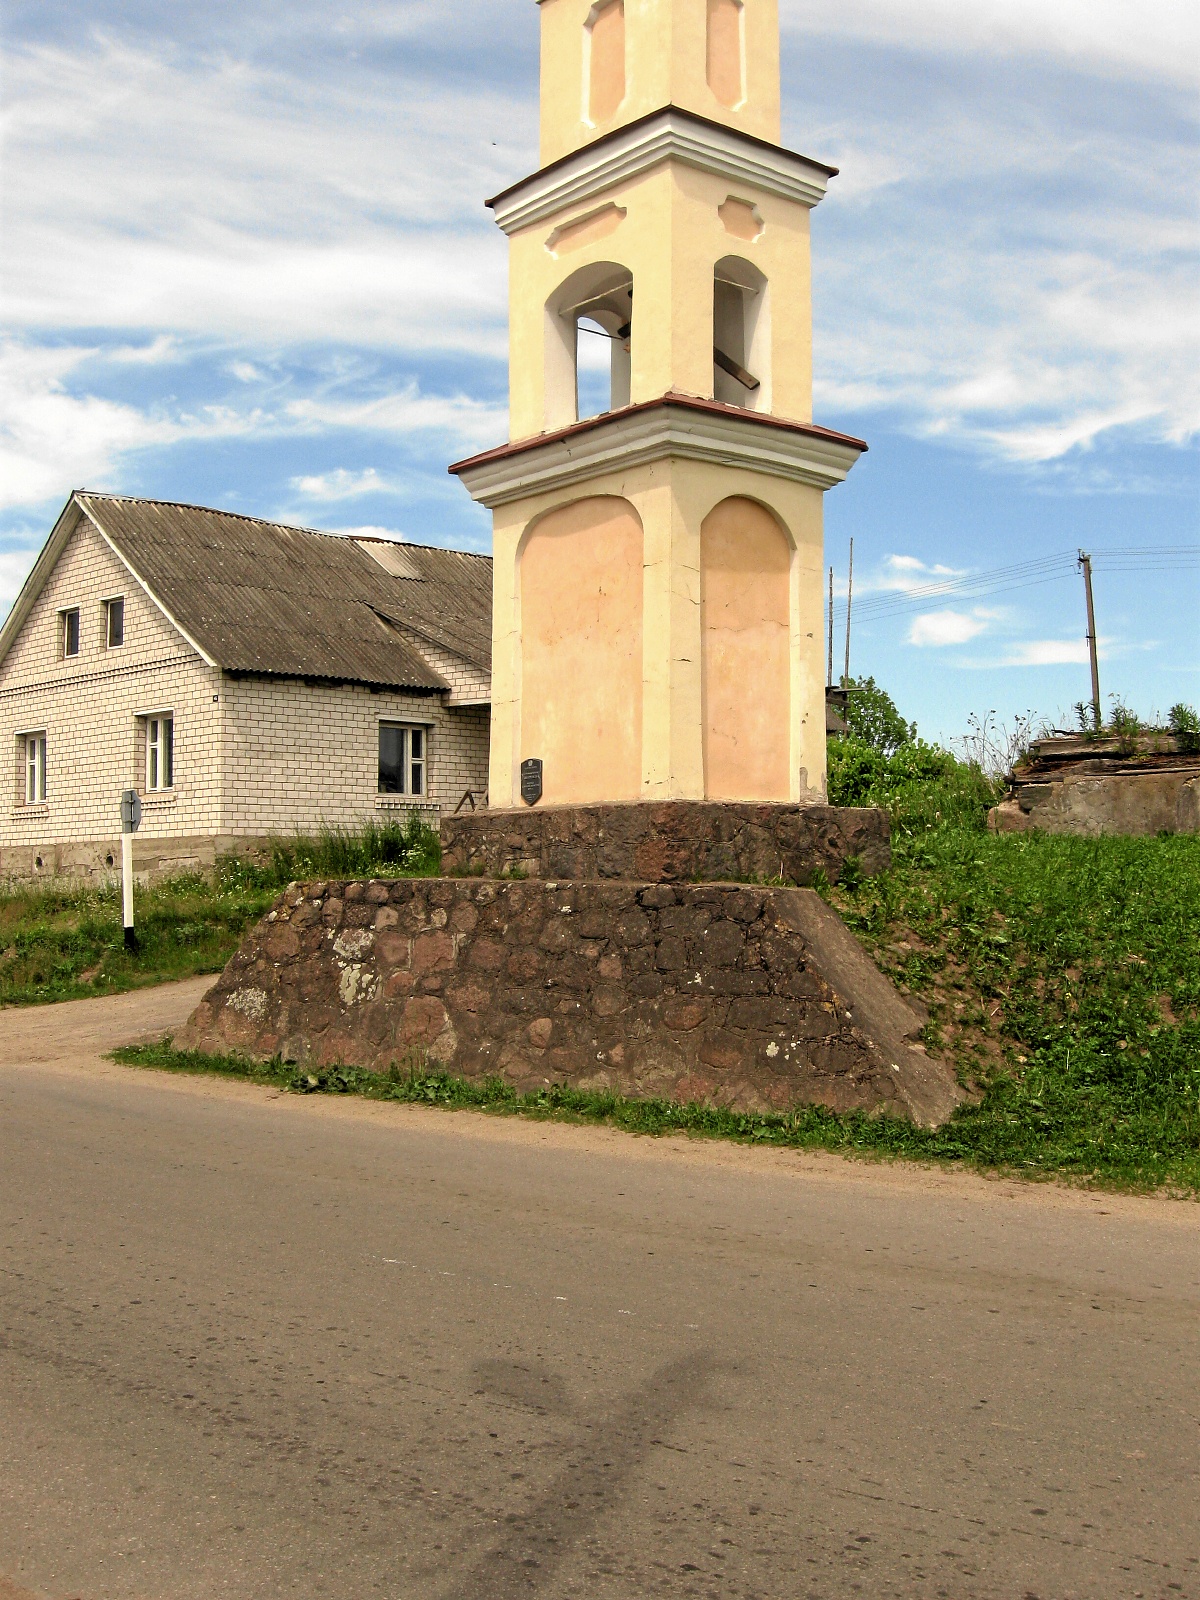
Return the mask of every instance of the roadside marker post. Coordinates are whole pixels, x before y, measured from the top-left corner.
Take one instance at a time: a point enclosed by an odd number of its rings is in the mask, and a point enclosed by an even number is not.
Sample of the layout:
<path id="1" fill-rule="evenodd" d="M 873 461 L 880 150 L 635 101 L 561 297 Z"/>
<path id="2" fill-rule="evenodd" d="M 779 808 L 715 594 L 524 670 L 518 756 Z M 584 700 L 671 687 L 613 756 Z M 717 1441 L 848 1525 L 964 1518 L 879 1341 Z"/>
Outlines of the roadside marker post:
<path id="1" fill-rule="evenodd" d="M 127 950 L 137 951 L 138 945 L 134 924 L 133 881 L 133 835 L 140 826 L 142 814 L 142 803 L 136 789 L 127 789 L 122 793 L 121 806 L 122 840 L 122 898 L 124 945 Z"/>

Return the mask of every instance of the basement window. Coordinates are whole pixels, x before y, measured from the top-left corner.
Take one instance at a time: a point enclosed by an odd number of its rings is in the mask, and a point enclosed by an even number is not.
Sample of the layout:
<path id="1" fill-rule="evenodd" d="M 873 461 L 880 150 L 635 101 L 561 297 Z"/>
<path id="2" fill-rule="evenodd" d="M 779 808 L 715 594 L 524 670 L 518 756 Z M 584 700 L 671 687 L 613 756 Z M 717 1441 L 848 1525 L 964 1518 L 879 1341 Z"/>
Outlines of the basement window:
<path id="1" fill-rule="evenodd" d="M 380 723 L 379 730 L 378 790 L 380 794 L 422 797 L 427 794 L 427 730 L 421 726 L 390 723 Z"/>
<path id="2" fill-rule="evenodd" d="M 148 793 L 172 789 L 173 785 L 174 752 L 173 747 L 173 715 L 161 714 L 145 718 L 146 735 L 145 739 L 146 775 L 145 786 Z"/>

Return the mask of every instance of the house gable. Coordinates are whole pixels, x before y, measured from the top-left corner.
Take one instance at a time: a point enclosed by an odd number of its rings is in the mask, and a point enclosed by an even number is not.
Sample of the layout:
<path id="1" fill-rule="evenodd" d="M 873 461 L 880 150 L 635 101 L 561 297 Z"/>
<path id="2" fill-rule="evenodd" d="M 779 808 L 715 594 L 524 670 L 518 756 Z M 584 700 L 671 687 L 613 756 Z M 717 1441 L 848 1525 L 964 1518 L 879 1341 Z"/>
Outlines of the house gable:
<path id="1" fill-rule="evenodd" d="M 6 688 L 38 683 L 55 684 L 98 672 L 147 667 L 156 663 L 185 659 L 203 659 L 73 498 L 39 557 L 0 634 L 0 685 Z M 117 648 L 108 648 L 106 602 L 118 598 L 124 601 L 124 642 Z M 76 608 L 79 612 L 79 652 L 67 660 L 62 653 L 62 615 Z"/>

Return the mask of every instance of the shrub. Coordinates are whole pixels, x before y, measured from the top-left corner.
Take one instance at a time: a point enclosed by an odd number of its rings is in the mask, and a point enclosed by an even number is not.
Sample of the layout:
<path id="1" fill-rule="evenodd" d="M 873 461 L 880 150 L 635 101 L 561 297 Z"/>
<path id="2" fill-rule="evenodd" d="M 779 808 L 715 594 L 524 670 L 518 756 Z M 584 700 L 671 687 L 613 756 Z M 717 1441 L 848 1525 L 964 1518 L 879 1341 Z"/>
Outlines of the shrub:
<path id="1" fill-rule="evenodd" d="M 1186 751 L 1192 752 L 1200 750 L 1200 714 L 1192 707 L 1181 702 L 1171 706 L 1168 716 L 1168 725 L 1171 732 L 1181 743 Z"/>
<path id="2" fill-rule="evenodd" d="M 996 803 L 1002 786 L 973 764 L 961 761 L 948 752 L 918 739 L 905 744 L 889 755 L 859 739 L 846 737 L 828 740 L 829 803 L 852 806 L 876 805 L 887 809 L 897 832 L 912 834 L 943 825 L 983 830 L 989 808 Z"/>
<path id="3" fill-rule="evenodd" d="M 409 811 L 402 821 L 377 822 L 371 819 L 356 829 L 323 828 L 315 838 L 298 838 L 293 841 L 272 840 L 272 853 L 278 876 L 285 882 L 300 876 L 361 877 L 375 875 L 433 876 L 440 869 L 440 842 L 438 834 L 417 811 Z"/>
<path id="4" fill-rule="evenodd" d="M 918 737 L 916 724 L 905 722 L 888 692 L 876 684 L 873 676 L 851 680 L 844 685 L 850 691 L 845 720 L 849 737 L 889 756 Z"/>

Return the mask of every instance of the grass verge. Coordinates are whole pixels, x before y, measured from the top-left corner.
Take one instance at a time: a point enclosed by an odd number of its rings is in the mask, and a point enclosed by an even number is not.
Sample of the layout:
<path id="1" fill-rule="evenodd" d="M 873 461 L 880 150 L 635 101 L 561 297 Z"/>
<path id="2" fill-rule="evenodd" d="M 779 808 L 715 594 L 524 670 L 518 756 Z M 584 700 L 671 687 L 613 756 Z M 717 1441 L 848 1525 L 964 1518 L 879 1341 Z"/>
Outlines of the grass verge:
<path id="1" fill-rule="evenodd" d="M 680 1134 L 795 1149 L 820 1149 L 848 1155 L 913 1160 L 1138 1191 L 1161 1190 L 1200 1199 L 1200 1115 L 1174 1130 L 1136 1120 L 1124 1131 L 1110 1128 L 1108 1139 L 1096 1139 L 1094 1120 L 1083 1127 L 1056 1126 L 1054 1109 L 1028 1116 L 1020 1084 L 999 1074 L 978 1105 L 964 1107 L 940 1130 L 923 1129 L 897 1118 L 859 1113 L 839 1114 L 812 1105 L 784 1114 L 744 1113 L 697 1103 L 678 1104 L 658 1099 L 640 1100 L 557 1085 L 522 1094 L 499 1077 L 473 1081 L 412 1065 L 383 1074 L 344 1064 L 321 1069 L 175 1050 L 169 1041 L 113 1051 L 112 1059 L 129 1066 L 236 1078 L 301 1094 L 354 1094 L 372 1099 L 608 1126 L 648 1136 Z"/>
<path id="2" fill-rule="evenodd" d="M 440 870 L 440 849 L 436 833 L 416 813 L 383 825 L 372 821 L 357 829 L 327 829 L 314 837 L 274 838 L 264 860 L 222 858 L 213 874 L 184 874 L 135 893 L 138 950 L 125 950 L 119 882 L 98 887 L 23 885 L 0 895 L 0 1004 L 37 1004 L 118 992 L 222 970 L 247 928 L 267 911 L 283 887 L 298 878 L 374 876 L 431 876 Z"/>
<path id="3" fill-rule="evenodd" d="M 929 1006 L 928 1046 L 949 1052 L 961 1077 L 982 1093 L 978 1106 L 959 1112 L 950 1127 L 964 1133 L 980 1158 L 1023 1171 L 1040 1170 L 1132 1188 L 1165 1187 L 1200 1195 L 1200 839 L 1190 836 L 1080 838 L 1039 834 L 997 836 L 986 831 L 986 810 L 997 790 L 981 772 L 943 752 L 911 744 L 889 758 L 849 740 L 830 743 L 831 785 L 842 802 L 886 805 L 893 823 L 893 865 L 871 881 L 848 873 L 828 897 L 889 976 Z"/>

